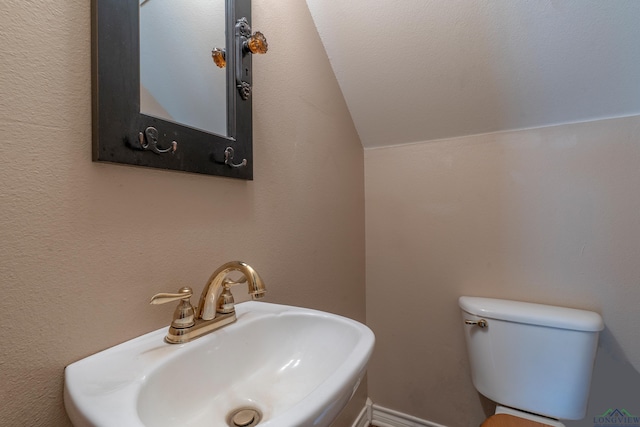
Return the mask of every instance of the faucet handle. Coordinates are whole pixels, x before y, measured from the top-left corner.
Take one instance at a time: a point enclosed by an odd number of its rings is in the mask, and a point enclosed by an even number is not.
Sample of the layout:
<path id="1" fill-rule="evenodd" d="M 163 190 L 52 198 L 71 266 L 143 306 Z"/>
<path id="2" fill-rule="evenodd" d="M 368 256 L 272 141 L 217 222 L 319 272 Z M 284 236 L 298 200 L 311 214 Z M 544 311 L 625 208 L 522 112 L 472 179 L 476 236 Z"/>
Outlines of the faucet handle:
<path id="1" fill-rule="evenodd" d="M 217 301 L 216 307 L 216 312 L 222 314 L 226 314 L 235 312 L 235 303 L 234 298 L 230 290 L 231 286 L 247 282 L 245 277 L 242 280 L 236 281 L 226 278 L 223 282 L 223 288 L 221 292 Z"/>
<path id="2" fill-rule="evenodd" d="M 223 281 L 222 286 L 222 290 L 217 301 L 216 307 L 216 312 L 222 314 L 226 314 L 233 313 L 235 310 L 234 304 L 235 304 L 234 298 L 230 290 L 231 286 L 247 283 L 247 278 L 244 274 L 242 277 L 237 280 L 233 280 L 227 277 Z"/>
<path id="3" fill-rule="evenodd" d="M 171 325 L 173 328 L 180 329 L 189 328 L 195 325 L 195 311 L 190 302 L 190 298 L 193 293 L 192 289 L 189 287 L 183 287 L 178 290 L 178 293 L 161 293 L 154 295 L 151 299 L 150 304 L 156 305 L 159 304 L 163 304 L 180 300 L 180 302 L 174 312 L 173 319 Z"/>
<path id="4" fill-rule="evenodd" d="M 150 304 L 154 305 L 163 304 L 180 300 L 186 299 L 188 300 L 193 294 L 193 290 L 189 287 L 183 287 L 178 290 L 178 293 L 159 293 L 153 296 L 150 301 Z"/>

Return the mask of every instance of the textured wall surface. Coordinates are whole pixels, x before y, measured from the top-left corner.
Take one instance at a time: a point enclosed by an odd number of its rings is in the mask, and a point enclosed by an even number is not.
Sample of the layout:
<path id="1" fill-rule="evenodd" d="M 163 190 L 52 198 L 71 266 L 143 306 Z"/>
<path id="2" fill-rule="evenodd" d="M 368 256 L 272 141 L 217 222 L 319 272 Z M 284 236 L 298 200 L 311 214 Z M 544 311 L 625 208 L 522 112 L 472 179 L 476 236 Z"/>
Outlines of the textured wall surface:
<path id="1" fill-rule="evenodd" d="M 294 0 L 255 1 L 253 25 L 269 38 L 270 52 L 254 61 L 255 182 L 244 181 L 91 162 L 90 27 L 89 2 L 81 0 L 31 2 L 7 0 L 0 2 L 0 126 L 3 136 L 0 146 L 0 314 L 0 424 L 8 426 L 68 426 L 62 403 L 63 369 L 69 363 L 169 323 L 173 308 L 147 305 L 152 294 L 189 285 L 198 293 L 214 269 L 225 261 L 240 259 L 250 263 L 263 276 L 268 288 L 267 301 L 304 306 L 335 312 L 364 322 L 364 180 L 362 148 L 333 73 L 305 3 Z M 364 405 L 364 389 L 355 400 L 357 410 Z M 242 290 L 237 291 L 238 300 L 246 299 Z"/>
<path id="2" fill-rule="evenodd" d="M 369 370 L 369 395 L 375 403 L 452 427 L 477 427 L 491 406 L 477 395 L 471 383 L 457 297 L 464 295 L 503 298 L 594 310 L 603 315 L 606 328 L 602 334 L 587 419 L 571 426 L 593 427 L 593 417 L 611 408 L 623 408 L 634 414 L 640 413 L 637 397 L 640 393 L 640 345 L 638 341 L 640 290 L 640 116 L 454 139 L 365 151 L 367 278 L 367 322 L 377 335 L 377 346 Z M 400 305 L 401 310 L 389 310 L 390 300 Z"/>
<path id="3" fill-rule="evenodd" d="M 79 0 L 32 2 L 6 0 L 0 3 L 0 196 L 0 364 L 0 424 L 10 426 L 68 426 L 62 403 L 63 367 L 71 362 L 169 323 L 171 309 L 147 306 L 150 295 L 188 285 L 198 292 L 215 267 L 230 259 L 245 259 L 263 275 L 269 290 L 267 300 L 328 310 L 360 320 L 365 320 L 365 265 L 364 186 L 366 181 L 367 321 L 379 338 L 370 369 L 369 392 L 375 403 L 453 427 L 476 426 L 484 415 L 483 403 L 471 385 L 456 299 L 461 294 L 512 298 L 593 309 L 603 314 L 607 328 L 602 335 L 590 410 L 601 414 L 606 406 L 627 405 L 623 396 L 636 396 L 640 349 L 637 344 L 640 222 L 639 117 L 469 137 L 365 151 L 366 175 L 359 139 L 305 3 L 294 0 L 254 0 L 254 23 L 269 38 L 270 54 L 255 59 L 254 118 L 255 181 L 249 182 L 91 162 L 90 37 L 89 4 Z M 503 99 L 497 111 L 486 103 L 474 109 L 457 99 L 433 104 L 430 97 L 419 98 L 413 119 L 395 108 L 374 119 L 383 144 L 393 144 L 388 125 L 442 124 L 451 129 L 466 129 L 467 121 L 450 114 L 471 110 L 484 131 L 491 130 L 496 118 L 525 117 L 538 92 L 539 84 Z M 621 76 L 604 80 L 605 73 L 588 74 L 592 83 L 572 88 L 587 91 L 579 105 L 583 112 L 612 104 L 609 95 L 619 100 L 640 99 L 625 67 Z M 613 64 L 637 47 L 615 42 L 629 28 L 612 19 L 587 36 Z M 397 64 L 382 62 L 368 68 L 389 76 L 389 80 L 373 80 L 375 88 L 355 87 L 369 106 L 393 107 L 394 89 L 383 82 L 400 83 Z M 438 86 L 445 95 L 463 94 L 479 75 L 493 75 L 484 63 L 470 81 L 463 78 Z M 364 403 L 365 387 L 361 390 L 336 426 L 347 426 Z M 473 63 L 427 61 L 450 78 L 461 67 L 474 70 Z M 366 33 L 351 19 L 349 28 L 330 29 L 339 41 Z M 463 42 L 478 36 L 461 20 L 440 22 L 458 30 Z M 562 19 L 563 7 L 578 2 L 545 2 L 549 16 Z M 512 87 L 499 78 L 489 88 L 500 94 Z M 566 119 L 562 102 L 552 107 L 554 121 Z M 463 58 L 482 57 L 487 52 L 462 50 Z M 595 92 L 603 88 L 609 94 L 595 103 Z M 510 28 L 518 22 L 491 21 Z M 401 309 L 390 310 L 389 301 L 399 302 Z M 631 2 L 596 2 L 604 6 Z M 333 3 L 350 7 L 358 2 Z"/>

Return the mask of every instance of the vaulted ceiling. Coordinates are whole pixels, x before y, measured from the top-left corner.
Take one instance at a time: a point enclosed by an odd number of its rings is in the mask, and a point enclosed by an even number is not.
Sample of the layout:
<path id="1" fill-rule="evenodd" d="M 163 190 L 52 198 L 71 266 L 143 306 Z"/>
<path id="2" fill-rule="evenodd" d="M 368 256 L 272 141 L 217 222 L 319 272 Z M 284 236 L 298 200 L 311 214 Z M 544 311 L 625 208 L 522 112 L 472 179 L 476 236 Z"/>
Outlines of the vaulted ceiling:
<path id="1" fill-rule="evenodd" d="M 306 0 L 363 144 L 367 148 L 417 142 L 468 135 L 640 114 L 640 0 L 398 0 L 385 2 L 377 0 Z"/>

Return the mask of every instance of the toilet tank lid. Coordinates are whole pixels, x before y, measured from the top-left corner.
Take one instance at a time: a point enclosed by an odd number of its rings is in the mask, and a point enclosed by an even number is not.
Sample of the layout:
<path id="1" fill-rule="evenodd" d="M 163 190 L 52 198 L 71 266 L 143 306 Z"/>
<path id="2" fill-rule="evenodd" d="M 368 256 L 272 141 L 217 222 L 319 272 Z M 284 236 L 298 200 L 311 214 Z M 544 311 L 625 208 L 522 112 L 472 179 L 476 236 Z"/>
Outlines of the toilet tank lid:
<path id="1" fill-rule="evenodd" d="M 601 331 L 604 327 L 602 317 L 597 313 L 591 311 L 554 306 L 524 302 L 480 297 L 460 296 L 459 301 L 460 308 L 467 313 L 481 317 L 515 322 L 543 326 L 582 331 Z"/>

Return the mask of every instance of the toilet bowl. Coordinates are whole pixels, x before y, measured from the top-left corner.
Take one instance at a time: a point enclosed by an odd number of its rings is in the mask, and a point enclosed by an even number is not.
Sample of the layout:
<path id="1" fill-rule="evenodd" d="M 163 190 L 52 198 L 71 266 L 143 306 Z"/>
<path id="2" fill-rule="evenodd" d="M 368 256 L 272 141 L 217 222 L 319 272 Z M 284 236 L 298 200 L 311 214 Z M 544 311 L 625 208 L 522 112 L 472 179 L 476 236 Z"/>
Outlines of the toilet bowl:
<path id="1" fill-rule="evenodd" d="M 599 333 L 604 325 L 600 315 L 591 311 L 499 299 L 463 296 L 459 298 L 473 383 L 478 392 L 497 403 L 496 412 L 483 423 L 481 427 L 563 427 L 561 420 L 580 420 L 585 416 Z"/>

